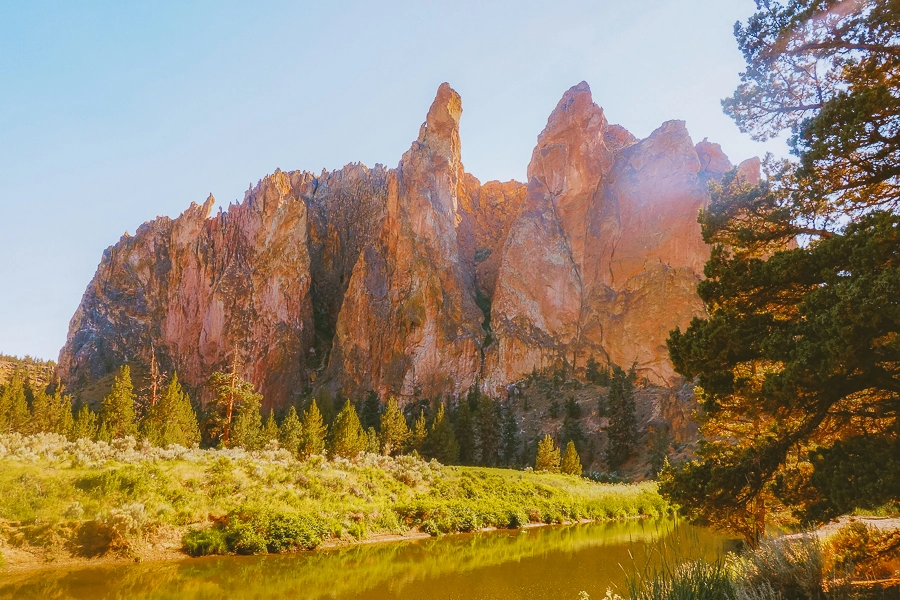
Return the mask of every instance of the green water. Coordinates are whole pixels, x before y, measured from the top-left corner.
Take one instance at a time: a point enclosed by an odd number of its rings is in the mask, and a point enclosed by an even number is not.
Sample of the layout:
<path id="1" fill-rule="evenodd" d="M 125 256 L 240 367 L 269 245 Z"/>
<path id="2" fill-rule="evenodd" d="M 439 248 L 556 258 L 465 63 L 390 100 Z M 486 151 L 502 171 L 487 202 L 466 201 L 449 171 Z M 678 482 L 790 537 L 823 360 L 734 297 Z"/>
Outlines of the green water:
<path id="1" fill-rule="evenodd" d="M 546 599 L 575 600 L 581 590 L 587 591 L 595 600 L 603 597 L 607 587 L 621 588 L 625 579 L 624 571 L 659 561 L 660 552 L 675 552 L 683 558 L 712 557 L 733 543 L 708 531 L 665 520 L 633 521 L 489 532 L 414 541 L 375 544 L 289 555 L 250 557 L 214 557 L 157 563 L 68 569 L 53 569 L 0 576 L 0 598 L 81 599 L 283 599 L 476 599 Z"/>

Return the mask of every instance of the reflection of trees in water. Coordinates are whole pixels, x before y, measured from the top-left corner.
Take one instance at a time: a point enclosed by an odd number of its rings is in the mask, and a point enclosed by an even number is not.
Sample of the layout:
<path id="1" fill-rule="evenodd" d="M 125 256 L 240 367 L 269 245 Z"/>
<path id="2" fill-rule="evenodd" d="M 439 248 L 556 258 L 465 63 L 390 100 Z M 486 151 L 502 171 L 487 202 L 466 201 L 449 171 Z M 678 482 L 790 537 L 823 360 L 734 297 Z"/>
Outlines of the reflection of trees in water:
<path id="1" fill-rule="evenodd" d="M 255 557 L 213 557 L 165 563 L 50 570 L 8 577 L 0 585 L 0 599 L 34 597 L 42 600 L 131 598 L 209 600 L 224 598 L 293 598 L 302 599 L 354 597 L 364 593 L 370 598 L 394 598 L 413 585 L 418 592 L 427 587 L 438 597 L 456 596 L 452 578 L 486 568 L 482 581 L 492 578 L 512 591 L 514 581 L 531 578 L 545 582 L 550 589 L 559 587 L 553 580 L 569 581 L 576 575 L 562 564 L 578 555 L 580 563 L 593 565 L 590 572 L 577 574 L 597 582 L 597 590 L 624 577 L 620 564 L 627 566 L 633 561 L 642 567 L 648 556 L 658 558 L 657 548 L 680 549 L 685 558 L 715 554 L 722 546 L 722 538 L 702 529 L 673 525 L 672 521 L 655 520 L 552 527 L 451 536 L 426 540 L 363 545 L 291 555 Z"/>

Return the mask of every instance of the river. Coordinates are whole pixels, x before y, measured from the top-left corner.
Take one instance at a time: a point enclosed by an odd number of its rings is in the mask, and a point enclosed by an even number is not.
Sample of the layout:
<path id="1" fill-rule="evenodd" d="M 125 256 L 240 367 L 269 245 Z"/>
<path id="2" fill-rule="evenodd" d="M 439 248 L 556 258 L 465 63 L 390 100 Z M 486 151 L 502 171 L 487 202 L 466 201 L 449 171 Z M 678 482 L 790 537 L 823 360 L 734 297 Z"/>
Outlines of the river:
<path id="1" fill-rule="evenodd" d="M 580 591 L 587 591 L 594 600 L 604 597 L 607 587 L 622 589 L 626 572 L 659 563 L 661 554 L 675 554 L 682 558 L 713 557 L 735 543 L 710 531 L 667 520 L 633 520 L 616 522 L 476 533 L 421 540 L 361 545 L 287 555 L 210 557 L 166 562 L 41 570 L 28 573 L 0 575 L 0 599 L 38 598 L 42 600 L 87 599 L 219 600 L 312 599 L 433 599 L 512 600 L 533 599 L 576 600 Z"/>

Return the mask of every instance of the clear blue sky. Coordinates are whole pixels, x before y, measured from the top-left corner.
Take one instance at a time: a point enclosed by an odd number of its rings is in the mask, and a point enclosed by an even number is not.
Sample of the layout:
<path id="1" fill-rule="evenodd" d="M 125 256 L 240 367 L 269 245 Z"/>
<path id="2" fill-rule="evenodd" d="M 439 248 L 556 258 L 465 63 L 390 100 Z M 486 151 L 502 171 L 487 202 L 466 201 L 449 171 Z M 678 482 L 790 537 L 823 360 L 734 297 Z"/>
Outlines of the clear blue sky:
<path id="1" fill-rule="evenodd" d="M 105 248 L 156 215 L 174 216 L 212 192 L 222 205 L 241 198 L 247 187 L 275 169 L 333 170 L 353 161 L 394 166 L 416 135 L 438 85 L 446 80 L 463 96 L 462 141 L 466 169 L 481 179 L 523 179 L 535 139 L 564 90 L 586 79 L 608 118 L 643 138 L 666 119 L 685 119 L 694 140 L 718 140 L 734 162 L 768 150 L 785 155 L 784 143 L 756 144 L 722 114 L 719 101 L 733 91 L 743 64 L 732 35 L 733 23 L 752 14 L 754 0 L 662 0 L 416 1 L 162 2 L 0 0 L 0 352 L 56 359 L 70 320 Z"/>

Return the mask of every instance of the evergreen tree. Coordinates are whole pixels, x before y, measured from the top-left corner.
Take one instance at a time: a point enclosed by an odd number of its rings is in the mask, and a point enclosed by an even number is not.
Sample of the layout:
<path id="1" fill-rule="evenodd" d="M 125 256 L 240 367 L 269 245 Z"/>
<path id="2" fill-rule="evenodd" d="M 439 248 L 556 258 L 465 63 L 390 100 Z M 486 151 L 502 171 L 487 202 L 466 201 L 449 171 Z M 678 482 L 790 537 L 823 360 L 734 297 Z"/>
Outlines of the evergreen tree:
<path id="1" fill-rule="evenodd" d="M 115 378 L 110 392 L 102 401 L 100 416 L 100 437 L 107 441 L 130 436 L 137 436 L 138 430 L 135 411 L 135 395 L 128 365 L 123 365 Z"/>
<path id="2" fill-rule="evenodd" d="M 552 419 L 555 419 L 559 417 L 561 408 L 558 399 L 554 397 L 551 399 L 548 410 L 549 417 Z"/>
<path id="3" fill-rule="evenodd" d="M 570 441 L 580 444 L 584 441 L 585 435 L 580 420 L 582 413 L 581 408 L 573 396 L 566 400 L 565 407 L 565 416 L 561 433 L 561 444 Z"/>
<path id="4" fill-rule="evenodd" d="M 248 451 L 261 450 L 267 441 L 264 437 L 264 431 L 261 413 L 261 395 L 254 393 L 246 395 L 238 407 L 233 422 L 228 443 L 228 447 L 241 447 Z"/>
<path id="5" fill-rule="evenodd" d="M 262 431 L 262 442 L 264 446 L 270 442 L 279 440 L 279 428 L 274 416 L 274 410 L 270 408 L 270 413 Z"/>
<path id="6" fill-rule="evenodd" d="M 83 403 L 79 408 L 73 424 L 72 431 L 69 438 L 73 441 L 80 439 L 96 440 L 99 434 L 98 429 L 98 423 L 99 419 L 97 414 L 91 410 L 87 403 Z"/>
<path id="7" fill-rule="evenodd" d="M 51 397 L 42 389 L 38 389 L 34 394 L 34 398 L 32 406 L 32 417 L 29 429 L 33 433 L 49 433 L 54 431 L 54 420 L 53 409 L 51 405 Z"/>
<path id="8" fill-rule="evenodd" d="M 301 441 L 298 452 L 300 459 L 306 459 L 313 455 L 322 454 L 325 449 L 328 426 L 324 424 L 322 415 L 319 410 L 316 399 L 313 399 L 310 405 L 304 413 L 302 424 L 302 432 Z"/>
<path id="9" fill-rule="evenodd" d="M 380 424 L 382 414 L 381 409 L 382 409 L 381 402 L 376 392 L 369 391 L 364 400 L 359 414 L 361 423 L 364 429 L 371 427 L 378 428 Z"/>
<path id="10" fill-rule="evenodd" d="M 410 447 L 412 451 L 420 455 L 422 455 L 425 451 L 426 442 L 428 433 L 424 409 L 420 409 L 419 415 L 416 419 L 410 438 Z"/>
<path id="11" fill-rule="evenodd" d="M 54 416 L 54 432 L 69 437 L 74 427 L 74 423 L 71 398 L 63 393 L 62 385 L 58 384 L 51 398 L 51 411 Z"/>
<path id="12" fill-rule="evenodd" d="M 159 447 L 166 447 L 170 445 L 178 445 L 188 448 L 200 442 L 200 432 L 197 419 L 188 395 L 181 386 L 176 372 L 165 387 L 156 391 L 156 402 L 149 405 L 142 424 L 143 435 L 152 444 Z"/>
<path id="13" fill-rule="evenodd" d="M 278 439 L 281 447 L 289 451 L 295 456 L 299 455 L 300 448 L 303 441 L 303 427 L 295 407 L 291 406 L 280 427 Z"/>
<path id="14" fill-rule="evenodd" d="M 13 374 L 9 382 L 0 394 L 0 431 L 9 432 L 26 432 L 30 427 L 31 415 L 28 405 L 26 390 L 27 385 L 25 372 L 17 369 Z"/>
<path id="15" fill-rule="evenodd" d="M 70 434 L 73 422 L 71 401 L 69 397 L 64 395 L 61 385 L 57 385 L 53 394 L 48 394 L 43 388 L 39 388 L 34 394 L 31 425 L 30 430 L 35 433 L 41 432 L 56 433 L 67 436 Z"/>
<path id="16" fill-rule="evenodd" d="M 520 443 L 519 427 L 516 421 L 515 414 L 511 401 L 507 400 L 502 406 L 501 443 L 501 450 L 503 465 L 509 467 L 513 466 L 519 451 Z"/>
<path id="17" fill-rule="evenodd" d="M 560 469 L 562 473 L 577 475 L 581 475 L 583 470 L 582 464 L 574 442 L 573 441 L 569 441 L 562 456 Z"/>
<path id="18" fill-rule="evenodd" d="M 411 435 L 405 418 L 399 407 L 398 403 L 394 397 L 390 397 L 387 403 L 385 411 L 381 416 L 380 427 L 380 441 L 382 455 L 395 455 L 403 453 L 406 449 L 406 445 Z"/>
<path id="19" fill-rule="evenodd" d="M 739 532 L 752 542 L 765 532 L 771 508 L 798 521 L 819 520 L 900 500 L 897 486 L 869 484 L 873 465 L 882 456 L 897 456 L 900 406 L 900 255 L 900 137 L 896 133 L 900 115 L 900 12 L 894 0 L 824 1 L 784 0 L 757 2 L 757 12 L 734 31 L 748 65 L 733 96 L 722 103 L 741 129 L 761 140 L 787 131 L 796 162 L 766 161 L 767 178 L 755 185 L 733 172 L 711 188 L 712 203 L 701 215 L 702 236 L 712 249 L 699 290 L 709 318 L 695 318 L 686 331 L 673 331 L 668 344 L 675 371 L 699 386 L 702 440 L 697 457 L 663 474 L 660 490 L 692 519 Z M 878 463 L 877 480 L 900 481 L 900 461 Z"/>
<path id="20" fill-rule="evenodd" d="M 337 412 L 332 394 L 328 388 L 323 388 L 318 391 L 316 402 L 317 406 L 317 410 L 320 414 L 323 423 L 327 426 L 331 426 L 333 423 Z"/>
<path id="21" fill-rule="evenodd" d="M 501 434 L 499 404 L 487 396 L 479 395 L 478 405 L 479 449 L 481 466 L 496 466 L 500 458 Z"/>
<path id="22" fill-rule="evenodd" d="M 236 418 L 243 405 L 248 403 L 255 407 L 257 414 L 261 405 L 262 395 L 258 394 L 253 384 L 242 379 L 238 374 L 237 364 L 235 360 L 229 373 L 219 372 L 212 373 L 206 386 L 211 390 L 213 397 L 208 413 L 208 429 L 212 432 L 212 437 L 225 447 L 233 447 L 247 441 L 255 446 L 255 440 L 242 440 L 242 443 L 232 443 L 231 437 Z M 255 422 L 252 409 L 248 409 L 245 413 L 245 420 L 242 426 L 248 427 L 252 430 Z M 245 430 L 242 435 L 254 435 L 252 431 Z M 261 430 L 261 417 L 259 417 L 260 423 Z"/>
<path id="23" fill-rule="evenodd" d="M 335 418 L 332 430 L 331 451 L 332 455 L 347 458 L 354 458 L 361 452 L 366 450 L 368 443 L 366 432 L 362 429 L 361 424 L 355 409 L 349 399 Z"/>
<path id="24" fill-rule="evenodd" d="M 607 431 L 608 441 L 606 455 L 607 465 L 610 471 L 618 472 L 621 468 L 633 454 L 638 437 L 636 411 L 633 389 L 634 369 L 628 374 L 617 365 L 613 370 L 608 399 L 610 423 Z"/>
<path id="25" fill-rule="evenodd" d="M 586 379 L 595 385 L 608 386 L 610 382 L 610 371 L 609 366 L 600 367 L 596 360 L 592 356 L 588 360 L 586 366 Z"/>
<path id="26" fill-rule="evenodd" d="M 458 402 L 455 411 L 454 435 L 458 444 L 458 456 L 457 461 L 463 465 L 475 465 L 476 444 L 471 406 L 470 400 L 464 399 Z"/>
<path id="27" fill-rule="evenodd" d="M 427 437 L 425 447 L 427 456 L 445 465 L 456 464 L 459 458 L 459 447 L 450 422 L 446 416 L 444 403 L 441 402 Z"/>
<path id="28" fill-rule="evenodd" d="M 538 444 L 535 469 L 537 471 L 556 473 L 560 472 L 560 452 L 550 435 L 546 434 L 542 441 Z"/>
<path id="29" fill-rule="evenodd" d="M 365 431 L 366 439 L 366 443 L 365 452 L 372 454 L 379 454 L 380 446 L 379 436 L 374 427 L 370 427 Z"/>

